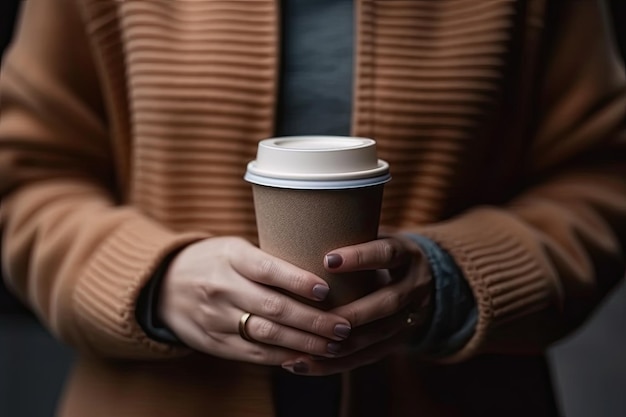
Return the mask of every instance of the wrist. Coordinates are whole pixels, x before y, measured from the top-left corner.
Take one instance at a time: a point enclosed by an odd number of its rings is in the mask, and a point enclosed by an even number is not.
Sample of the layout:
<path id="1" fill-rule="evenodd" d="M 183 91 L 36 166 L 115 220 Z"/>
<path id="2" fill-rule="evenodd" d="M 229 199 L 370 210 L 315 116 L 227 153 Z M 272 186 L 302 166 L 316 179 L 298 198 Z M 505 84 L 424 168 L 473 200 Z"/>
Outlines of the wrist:
<path id="1" fill-rule="evenodd" d="M 163 319 L 163 298 L 164 282 L 172 262 L 176 257 L 185 247 L 176 250 L 167 255 L 159 265 L 148 282 L 141 291 L 137 304 L 136 313 L 136 319 L 142 329 L 148 337 L 159 342 L 173 344 L 183 344 L 172 330 L 168 327 Z"/>

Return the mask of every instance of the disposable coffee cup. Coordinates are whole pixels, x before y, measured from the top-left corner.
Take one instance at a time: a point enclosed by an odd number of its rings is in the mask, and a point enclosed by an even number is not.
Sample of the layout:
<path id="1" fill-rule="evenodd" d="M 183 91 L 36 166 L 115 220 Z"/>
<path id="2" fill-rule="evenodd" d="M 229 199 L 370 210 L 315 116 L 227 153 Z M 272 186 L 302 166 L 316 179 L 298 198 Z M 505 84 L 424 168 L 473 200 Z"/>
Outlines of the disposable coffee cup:
<path id="1" fill-rule="evenodd" d="M 385 161 L 377 159 L 376 144 L 373 139 L 353 137 L 316 136 L 302 136 L 266 139 L 259 143 L 256 159 L 248 164 L 245 180 L 252 183 L 260 249 L 319 276 L 329 284 L 331 290 L 326 301 L 322 303 L 305 302 L 327 309 L 351 302 L 371 292 L 377 288 L 375 271 L 336 274 L 326 271 L 323 262 L 325 254 L 341 247 L 372 241 L 377 237 L 384 184 L 390 180 L 389 167 Z"/>

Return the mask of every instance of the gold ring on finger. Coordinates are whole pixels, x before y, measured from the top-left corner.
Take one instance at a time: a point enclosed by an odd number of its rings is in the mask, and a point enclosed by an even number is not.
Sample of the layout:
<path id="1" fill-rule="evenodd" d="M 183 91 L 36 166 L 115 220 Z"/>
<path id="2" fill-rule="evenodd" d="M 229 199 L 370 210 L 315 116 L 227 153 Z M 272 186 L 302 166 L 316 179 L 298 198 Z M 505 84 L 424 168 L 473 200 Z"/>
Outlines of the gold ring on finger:
<path id="1" fill-rule="evenodd" d="M 252 314 L 247 312 L 243 314 L 239 320 L 238 330 L 241 337 L 243 339 L 249 342 L 255 342 L 249 335 L 247 332 L 246 327 L 248 321 L 252 315 Z"/>

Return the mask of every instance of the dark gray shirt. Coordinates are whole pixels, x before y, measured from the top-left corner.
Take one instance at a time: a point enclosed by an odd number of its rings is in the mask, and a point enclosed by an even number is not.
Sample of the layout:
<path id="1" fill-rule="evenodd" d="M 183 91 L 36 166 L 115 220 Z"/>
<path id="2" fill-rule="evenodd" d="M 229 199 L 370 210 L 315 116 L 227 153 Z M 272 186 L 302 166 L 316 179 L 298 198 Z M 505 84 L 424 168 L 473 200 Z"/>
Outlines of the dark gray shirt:
<path id="1" fill-rule="evenodd" d="M 327 135 L 349 135 L 351 120 L 354 39 L 354 9 L 353 0 L 282 0 L 282 41 L 281 78 L 278 109 L 277 136 L 318 134 Z"/>

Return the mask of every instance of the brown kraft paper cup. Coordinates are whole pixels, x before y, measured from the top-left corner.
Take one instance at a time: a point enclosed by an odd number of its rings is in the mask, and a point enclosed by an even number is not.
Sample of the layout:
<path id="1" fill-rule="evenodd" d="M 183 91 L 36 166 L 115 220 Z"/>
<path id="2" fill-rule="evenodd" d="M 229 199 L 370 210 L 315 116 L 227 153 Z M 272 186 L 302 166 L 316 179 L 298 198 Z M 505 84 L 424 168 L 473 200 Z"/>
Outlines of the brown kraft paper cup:
<path id="1" fill-rule="evenodd" d="M 327 299 L 322 303 L 303 300 L 308 303 L 327 309 L 351 302 L 373 291 L 376 287 L 376 277 L 374 271 L 334 274 L 327 271 L 324 266 L 324 256 L 332 250 L 345 246 L 371 241 L 377 238 L 383 189 L 383 185 L 343 190 L 294 190 L 255 185 L 253 189 L 260 247 L 263 251 L 280 258 L 317 275 L 326 281 L 331 289 Z"/>
<path id="2" fill-rule="evenodd" d="M 377 289 L 376 271 L 362 271 L 347 273 L 331 273 L 324 268 L 324 256 L 331 251 L 342 247 L 371 241 L 377 238 L 384 183 L 389 180 L 388 165 L 384 162 L 376 159 L 375 142 L 369 138 L 321 137 L 297 137 L 268 139 L 260 143 L 256 161 L 249 163 L 245 179 L 252 183 L 259 241 L 262 250 L 319 276 L 329 284 L 330 292 L 324 303 L 293 296 L 304 302 L 320 308 L 327 309 L 346 304 Z"/>

